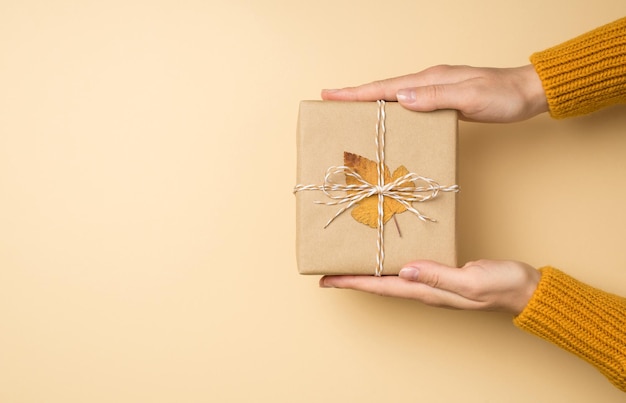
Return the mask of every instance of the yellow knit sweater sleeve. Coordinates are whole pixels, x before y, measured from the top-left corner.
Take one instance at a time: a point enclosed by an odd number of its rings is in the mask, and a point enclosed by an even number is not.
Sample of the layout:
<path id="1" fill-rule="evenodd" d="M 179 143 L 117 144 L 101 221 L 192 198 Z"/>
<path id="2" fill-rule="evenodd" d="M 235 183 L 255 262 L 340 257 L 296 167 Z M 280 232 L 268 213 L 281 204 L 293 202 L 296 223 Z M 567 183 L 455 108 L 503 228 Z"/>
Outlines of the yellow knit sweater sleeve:
<path id="1" fill-rule="evenodd" d="M 544 267 L 539 285 L 527 306 L 513 321 L 518 327 L 549 341 L 589 362 L 596 367 L 619 389 L 626 392 L 626 298 L 604 292 L 583 283 L 552 267 Z"/>
<path id="2" fill-rule="evenodd" d="M 532 55 L 530 59 L 543 84 L 551 115 L 556 118 L 564 118 L 589 113 L 612 104 L 626 103 L 626 17 L 625 17 L 556 46 Z"/>

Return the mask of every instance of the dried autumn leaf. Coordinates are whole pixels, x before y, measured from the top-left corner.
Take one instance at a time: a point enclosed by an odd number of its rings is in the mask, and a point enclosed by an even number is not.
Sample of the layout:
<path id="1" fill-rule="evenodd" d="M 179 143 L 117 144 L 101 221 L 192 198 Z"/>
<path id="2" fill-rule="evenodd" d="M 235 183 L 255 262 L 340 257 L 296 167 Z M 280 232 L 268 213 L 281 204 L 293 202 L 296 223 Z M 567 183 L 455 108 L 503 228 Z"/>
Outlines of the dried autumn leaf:
<path id="1" fill-rule="evenodd" d="M 378 181 L 378 174 L 376 162 L 356 154 L 344 152 L 344 165 L 350 168 L 360 175 L 364 180 L 373 185 L 377 185 Z M 351 214 L 356 221 L 367 225 L 373 228 L 377 228 L 378 224 L 378 196 L 374 195 L 364 199 L 360 202 L 352 209 Z M 383 208 L 383 223 L 389 221 L 394 215 L 406 211 L 406 207 L 399 202 L 389 197 L 384 197 Z M 392 175 L 388 167 L 385 164 L 384 171 L 384 183 L 386 184 L 394 181 L 410 172 L 403 166 L 398 167 Z M 346 176 L 346 183 L 349 185 L 356 185 L 360 184 L 357 179 L 350 176 Z M 416 185 L 411 181 L 402 182 L 400 186 L 407 187 L 413 187 Z"/>

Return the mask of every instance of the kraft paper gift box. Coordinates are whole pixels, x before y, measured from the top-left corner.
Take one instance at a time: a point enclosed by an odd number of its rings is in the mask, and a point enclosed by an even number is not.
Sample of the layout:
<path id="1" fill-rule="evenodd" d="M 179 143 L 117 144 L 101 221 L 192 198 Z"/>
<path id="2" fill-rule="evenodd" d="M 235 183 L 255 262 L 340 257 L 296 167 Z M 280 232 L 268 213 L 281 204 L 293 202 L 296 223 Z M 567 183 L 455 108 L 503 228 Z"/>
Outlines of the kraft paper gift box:
<path id="1" fill-rule="evenodd" d="M 297 141 L 297 184 L 294 190 L 296 201 L 296 248 L 298 271 L 302 274 L 326 274 L 395 275 L 407 263 L 417 259 L 428 259 L 455 266 L 457 262 L 456 233 L 456 185 L 457 111 L 447 110 L 424 113 L 408 111 L 396 103 L 312 101 L 302 101 L 299 109 Z M 382 227 L 384 260 L 379 263 L 378 193 L 373 194 L 368 202 L 362 200 L 349 208 L 327 224 L 348 202 L 335 205 L 324 204 L 337 201 L 328 197 L 323 190 L 326 179 L 326 192 L 339 198 L 353 196 L 358 190 L 345 188 L 349 184 L 363 185 L 352 177 L 347 179 L 346 166 L 366 178 L 370 188 L 375 188 L 378 183 L 388 184 L 395 178 L 379 179 L 378 167 L 388 166 L 388 176 L 401 166 L 406 167 L 406 171 L 397 171 L 398 175 L 408 173 L 428 178 L 434 182 L 415 181 L 398 183 L 401 191 L 415 187 L 430 188 L 423 192 L 417 192 L 419 198 L 433 194 L 433 186 L 441 185 L 441 189 L 434 198 L 424 201 L 406 202 L 424 216 L 434 221 L 423 220 L 409 210 L 394 215 Z M 361 204 L 368 206 L 357 211 L 357 216 L 365 215 L 376 222 L 372 227 L 356 220 L 352 212 Z M 379 165 L 377 138 L 384 135 L 383 165 Z M 325 177 L 332 167 L 336 167 L 329 177 Z M 333 192 L 331 182 L 338 185 Z M 389 209 L 385 203 L 383 213 Z M 385 196 L 384 202 L 392 198 Z"/>

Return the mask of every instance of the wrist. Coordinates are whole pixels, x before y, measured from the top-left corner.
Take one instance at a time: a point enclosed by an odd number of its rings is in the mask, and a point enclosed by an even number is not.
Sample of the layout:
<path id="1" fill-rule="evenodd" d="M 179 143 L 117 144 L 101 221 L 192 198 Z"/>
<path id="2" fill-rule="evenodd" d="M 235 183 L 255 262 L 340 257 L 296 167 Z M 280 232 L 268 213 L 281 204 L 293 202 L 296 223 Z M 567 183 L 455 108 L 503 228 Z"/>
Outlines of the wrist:
<path id="1" fill-rule="evenodd" d="M 541 279 L 541 271 L 524 264 L 526 268 L 523 275 L 523 280 L 514 300 L 512 302 L 510 312 L 517 316 L 524 310 L 532 298 L 536 290 Z"/>
<path id="2" fill-rule="evenodd" d="M 525 101 L 527 117 L 531 117 L 549 111 L 549 108 L 543 84 L 532 63 L 524 66 L 517 68 L 521 78 L 521 89 Z"/>

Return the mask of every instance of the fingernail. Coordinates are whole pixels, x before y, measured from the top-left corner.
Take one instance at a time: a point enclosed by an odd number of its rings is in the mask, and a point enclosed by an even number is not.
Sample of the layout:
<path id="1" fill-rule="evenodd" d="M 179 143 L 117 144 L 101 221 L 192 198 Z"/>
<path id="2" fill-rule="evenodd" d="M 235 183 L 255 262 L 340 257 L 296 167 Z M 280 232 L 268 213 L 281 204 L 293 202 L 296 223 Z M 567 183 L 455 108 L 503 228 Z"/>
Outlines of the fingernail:
<path id="1" fill-rule="evenodd" d="M 399 273 L 399 277 L 409 280 L 413 281 L 417 279 L 419 272 L 420 271 L 416 268 L 412 267 L 408 267 L 401 269 Z"/>
<path id="2" fill-rule="evenodd" d="M 400 89 L 397 93 L 396 95 L 399 102 L 406 103 L 413 103 L 416 99 L 416 92 L 412 89 Z"/>
<path id="3" fill-rule="evenodd" d="M 323 89 L 322 92 L 329 93 L 334 93 L 340 91 L 340 89 Z"/>
<path id="4" fill-rule="evenodd" d="M 325 281 L 325 277 L 321 277 L 319 281 L 319 287 L 322 288 L 335 288 L 330 285 L 327 285 Z"/>

